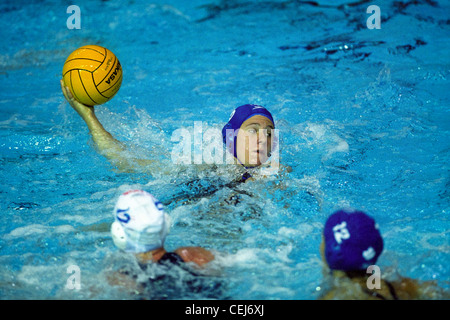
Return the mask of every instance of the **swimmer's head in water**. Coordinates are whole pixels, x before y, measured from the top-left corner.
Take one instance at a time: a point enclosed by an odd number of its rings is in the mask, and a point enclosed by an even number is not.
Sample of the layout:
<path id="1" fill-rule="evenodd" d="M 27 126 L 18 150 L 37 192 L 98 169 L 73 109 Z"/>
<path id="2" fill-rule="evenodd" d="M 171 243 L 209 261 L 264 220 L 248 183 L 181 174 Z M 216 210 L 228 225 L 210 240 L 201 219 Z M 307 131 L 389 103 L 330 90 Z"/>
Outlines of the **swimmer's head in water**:
<path id="1" fill-rule="evenodd" d="M 137 253 L 146 252 L 163 247 L 166 236 L 168 234 L 170 225 L 169 217 L 164 211 L 162 204 L 150 194 L 141 190 L 133 190 L 124 193 L 119 198 L 114 209 L 114 222 L 111 227 L 112 238 L 116 246 L 124 251 Z"/>
<path id="2" fill-rule="evenodd" d="M 273 118 L 270 112 L 262 106 L 248 104 L 238 107 L 233 111 L 227 124 L 223 127 L 222 131 L 223 141 L 226 147 L 227 151 L 231 153 L 238 161 L 246 167 L 251 167 L 258 166 L 267 161 L 270 156 L 272 145 L 272 131 L 275 127 Z"/>
<path id="3" fill-rule="evenodd" d="M 374 219 L 361 211 L 341 210 L 332 214 L 326 222 L 323 235 L 324 237 L 325 248 L 324 253 L 326 261 L 330 269 L 347 271 L 364 270 L 370 265 L 375 264 L 383 249 L 383 240 Z"/>

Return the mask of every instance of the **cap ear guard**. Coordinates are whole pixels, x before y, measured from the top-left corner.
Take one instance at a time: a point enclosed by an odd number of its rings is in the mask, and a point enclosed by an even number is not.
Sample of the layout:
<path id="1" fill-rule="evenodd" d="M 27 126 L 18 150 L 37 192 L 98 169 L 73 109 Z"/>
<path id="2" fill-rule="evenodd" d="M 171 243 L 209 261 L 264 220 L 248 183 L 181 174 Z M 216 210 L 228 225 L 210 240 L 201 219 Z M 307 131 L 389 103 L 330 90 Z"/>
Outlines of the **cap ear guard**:
<path id="1" fill-rule="evenodd" d="M 230 134 L 230 132 L 230 131 L 227 132 L 227 130 L 233 130 L 232 132 L 234 132 L 234 130 L 232 126 L 231 123 L 228 123 L 223 127 L 222 132 L 223 143 L 226 144 L 227 140 L 229 141 L 230 139 L 234 138 L 234 135 Z"/>
<path id="2" fill-rule="evenodd" d="M 127 242 L 127 237 L 123 228 L 120 222 L 116 221 L 112 223 L 111 228 L 111 232 L 113 241 L 116 246 L 117 247 L 122 250 L 125 250 Z"/>

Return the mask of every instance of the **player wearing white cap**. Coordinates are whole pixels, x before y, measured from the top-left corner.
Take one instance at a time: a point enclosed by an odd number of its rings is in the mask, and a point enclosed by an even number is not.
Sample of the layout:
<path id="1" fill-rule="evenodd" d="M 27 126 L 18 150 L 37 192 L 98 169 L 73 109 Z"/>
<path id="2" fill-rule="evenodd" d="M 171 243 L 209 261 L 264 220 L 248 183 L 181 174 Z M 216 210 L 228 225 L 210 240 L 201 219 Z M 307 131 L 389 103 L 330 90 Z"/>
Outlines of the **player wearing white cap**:
<path id="1" fill-rule="evenodd" d="M 177 263 L 188 262 L 192 262 L 201 267 L 214 259 L 214 255 L 209 251 L 200 247 L 182 247 L 177 249 L 173 252 L 167 252 L 164 248 L 164 242 L 170 228 L 170 218 L 168 214 L 164 212 L 163 205 L 148 192 L 141 190 L 131 190 L 121 195 L 118 200 L 114 209 L 115 220 L 111 227 L 112 236 L 114 243 L 118 248 L 135 254 L 141 264 L 148 262 L 155 262 L 159 263 L 166 261 Z"/>

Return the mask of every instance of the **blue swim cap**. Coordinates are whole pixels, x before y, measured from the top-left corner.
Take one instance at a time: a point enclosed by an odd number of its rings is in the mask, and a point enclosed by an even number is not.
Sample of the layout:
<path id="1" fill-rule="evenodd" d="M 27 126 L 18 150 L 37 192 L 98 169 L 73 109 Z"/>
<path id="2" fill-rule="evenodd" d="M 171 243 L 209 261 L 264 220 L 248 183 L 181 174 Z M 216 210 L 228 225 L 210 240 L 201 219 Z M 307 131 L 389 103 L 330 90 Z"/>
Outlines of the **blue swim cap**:
<path id="1" fill-rule="evenodd" d="M 325 257 L 330 269 L 347 271 L 358 270 L 365 270 L 370 265 L 375 264 L 383 249 L 383 240 L 374 219 L 363 212 L 359 211 L 351 211 L 341 210 L 332 214 L 328 219 L 325 225 L 324 231 L 325 251 Z"/>
<path id="2" fill-rule="evenodd" d="M 248 104 L 237 107 L 231 114 L 230 118 L 227 124 L 223 127 L 222 131 L 223 141 L 227 149 L 233 156 L 237 158 L 236 148 L 237 132 L 236 130 L 240 128 L 243 122 L 252 117 L 256 115 L 261 115 L 269 119 L 275 125 L 273 118 L 270 112 L 265 108 L 259 105 Z M 232 131 L 227 132 L 230 128 Z"/>

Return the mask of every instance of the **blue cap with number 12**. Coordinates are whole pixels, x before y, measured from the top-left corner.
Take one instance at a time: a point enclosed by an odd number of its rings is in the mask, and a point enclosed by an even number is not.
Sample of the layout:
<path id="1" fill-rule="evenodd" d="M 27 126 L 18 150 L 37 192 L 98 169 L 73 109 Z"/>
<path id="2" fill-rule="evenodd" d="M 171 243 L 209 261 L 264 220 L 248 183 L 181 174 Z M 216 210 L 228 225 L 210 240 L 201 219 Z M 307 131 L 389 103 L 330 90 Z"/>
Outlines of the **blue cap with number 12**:
<path id="1" fill-rule="evenodd" d="M 325 257 L 330 269 L 347 271 L 358 270 L 365 270 L 370 265 L 375 264 L 383 249 L 383 240 L 374 219 L 361 211 L 339 210 L 331 215 L 326 222 L 324 230 L 325 252 Z"/>

